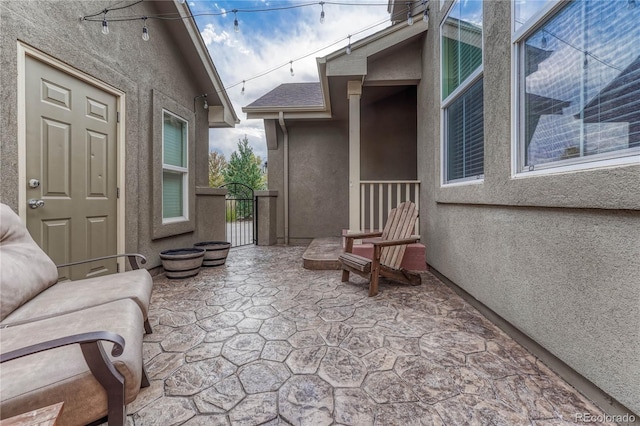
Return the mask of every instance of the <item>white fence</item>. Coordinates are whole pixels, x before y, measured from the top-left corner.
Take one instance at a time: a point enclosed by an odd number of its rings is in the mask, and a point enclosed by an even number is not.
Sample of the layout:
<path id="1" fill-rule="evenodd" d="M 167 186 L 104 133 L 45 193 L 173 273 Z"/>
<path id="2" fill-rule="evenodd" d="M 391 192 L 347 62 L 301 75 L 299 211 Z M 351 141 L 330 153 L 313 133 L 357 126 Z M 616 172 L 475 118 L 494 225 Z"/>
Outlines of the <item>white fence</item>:
<path id="1" fill-rule="evenodd" d="M 371 180 L 360 182 L 360 226 L 361 230 L 382 230 L 386 221 L 389 211 L 405 201 L 412 201 L 419 207 L 420 180 L 412 180 L 376 181 Z M 419 236 L 419 221 L 416 222 L 415 234 Z"/>

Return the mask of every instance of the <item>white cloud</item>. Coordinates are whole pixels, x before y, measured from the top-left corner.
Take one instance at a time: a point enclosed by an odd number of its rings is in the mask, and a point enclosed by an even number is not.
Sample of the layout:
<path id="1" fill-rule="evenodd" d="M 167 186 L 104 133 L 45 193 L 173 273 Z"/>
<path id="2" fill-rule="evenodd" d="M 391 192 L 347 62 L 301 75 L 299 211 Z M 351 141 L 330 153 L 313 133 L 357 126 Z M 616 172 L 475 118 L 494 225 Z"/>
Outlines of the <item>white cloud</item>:
<path id="1" fill-rule="evenodd" d="M 295 82 L 313 82 L 319 80 L 316 58 L 347 47 L 347 35 L 352 34 L 352 43 L 389 25 L 389 17 L 385 6 L 367 7 L 353 7 L 324 4 L 325 22 L 320 24 L 320 7 L 307 7 L 297 10 L 294 18 L 284 12 L 238 13 L 240 32 L 233 32 L 233 17 L 224 18 L 218 17 L 209 19 L 201 33 L 224 84 L 228 88 L 228 94 L 238 116 L 243 121 L 233 129 L 210 129 L 210 149 L 220 151 L 228 158 L 237 146 L 237 141 L 246 134 L 255 153 L 265 160 L 267 152 L 262 120 L 247 120 L 241 109 L 281 84 Z M 361 34 L 355 33 L 375 23 L 384 23 Z M 296 59 L 336 42 L 338 43 L 302 59 Z M 289 70 L 292 59 L 295 76 L 290 76 Z M 241 96 L 242 80 L 247 80 L 245 84 L 245 94 Z M 275 68 L 276 70 L 258 78 L 252 78 Z M 198 20 L 201 29 L 203 22 Z"/>

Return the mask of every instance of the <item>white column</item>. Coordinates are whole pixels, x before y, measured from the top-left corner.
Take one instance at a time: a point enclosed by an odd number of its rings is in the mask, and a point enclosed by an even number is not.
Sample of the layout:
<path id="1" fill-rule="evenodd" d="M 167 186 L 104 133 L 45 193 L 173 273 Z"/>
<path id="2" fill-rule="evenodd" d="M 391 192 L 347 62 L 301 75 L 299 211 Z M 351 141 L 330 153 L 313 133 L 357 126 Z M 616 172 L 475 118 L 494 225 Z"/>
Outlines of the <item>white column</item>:
<path id="1" fill-rule="evenodd" d="M 348 81 L 347 92 L 349 103 L 349 230 L 355 232 L 360 231 L 360 102 L 362 91 L 362 84 L 359 79 L 354 81 Z"/>

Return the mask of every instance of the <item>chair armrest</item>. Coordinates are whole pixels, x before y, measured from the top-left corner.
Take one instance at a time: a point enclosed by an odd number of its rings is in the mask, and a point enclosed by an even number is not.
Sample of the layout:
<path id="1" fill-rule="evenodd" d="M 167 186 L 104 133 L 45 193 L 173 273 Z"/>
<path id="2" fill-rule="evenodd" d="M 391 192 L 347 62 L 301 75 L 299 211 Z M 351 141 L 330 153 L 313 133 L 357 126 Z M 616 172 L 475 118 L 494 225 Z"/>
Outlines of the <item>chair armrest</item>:
<path id="1" fill-rule="evenodd" d="M 39 343 L 5 353 L 0 355 L 0 363 L 2 363 L 41 352 L 57 348 L 74 344 L 87 345 L 98 345 L 98 341 L 107 341 L 115 343 L 111 352 L 112 356 L 117 357 L 123 353 L 125 344 L 124 338 L 116 333 L 105 331 L 96 331 L 68 336 Z"/>
<path id="2" fill-rule="evenodd" d="M 378 237 L 382 235 L 382 232 L 364 232 L 362 233 L 358 233 L 348 234 L 344 235 L 344 238 L 349 239 L 360 239 L 365 238 Z"/>
<path id="3" fill-rule="evenodd" d="M 371 243 L 375 246 L 385 247 L 390 246 L 403 245 L 410 244 L 418 242 L 421 238 L 406 238 L 408 239 L 391 240 L 375 241 Z"/>
<path id="4" fill-rule="evenodd" d="M 135 270 L 140 269 L 140 266 L 137 258 L 141 259 L 140 260 L 140 264 L 145 264 L 147 261 L 146 257 L 140 254 L 136 253 L 127 253 L 125 254 L 119 254 L 106 256 L 90 259 L 73 262 L 57 265 L 57 268 L 67 267 L 91 262 L 120 257 L 128 257 L 131 267 L 131 268 Z"/>

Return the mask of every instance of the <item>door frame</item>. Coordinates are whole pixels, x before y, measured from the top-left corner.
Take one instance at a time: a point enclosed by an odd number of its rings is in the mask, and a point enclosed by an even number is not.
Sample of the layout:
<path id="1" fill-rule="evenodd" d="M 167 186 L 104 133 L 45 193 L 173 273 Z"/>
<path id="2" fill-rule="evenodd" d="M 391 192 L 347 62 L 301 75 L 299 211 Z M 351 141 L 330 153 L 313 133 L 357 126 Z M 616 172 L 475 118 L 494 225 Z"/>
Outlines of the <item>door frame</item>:
<path id="1" fill-rule="evenodd" d="M 116 125 L 116 149 L 117 187 L 119 191 L 119 196 L 116 200 L 116 219 L 117 225 L 116 248 L 117 253 L 125 253 L 125 201 L 126 197 L 125 184 L 126 175 L 125 170 L 126 125 L 125 120 L 126 97 L 125 93 L 103 82 L 96 78 L 82 72 L 61 61 L 42 52 L 18 40 L 17 45 L 17 113 L 18 169 L 18 214 L 25 224 L 27 209 L 26 190 L 27 184 L 26 165 L 26 61 L 28 56 L 69 75 L 116 97 L 116 109 L 120 118 Z M 118 261 L 118 270 L 125 271 L 125 259 L 121 257 Z"/>

